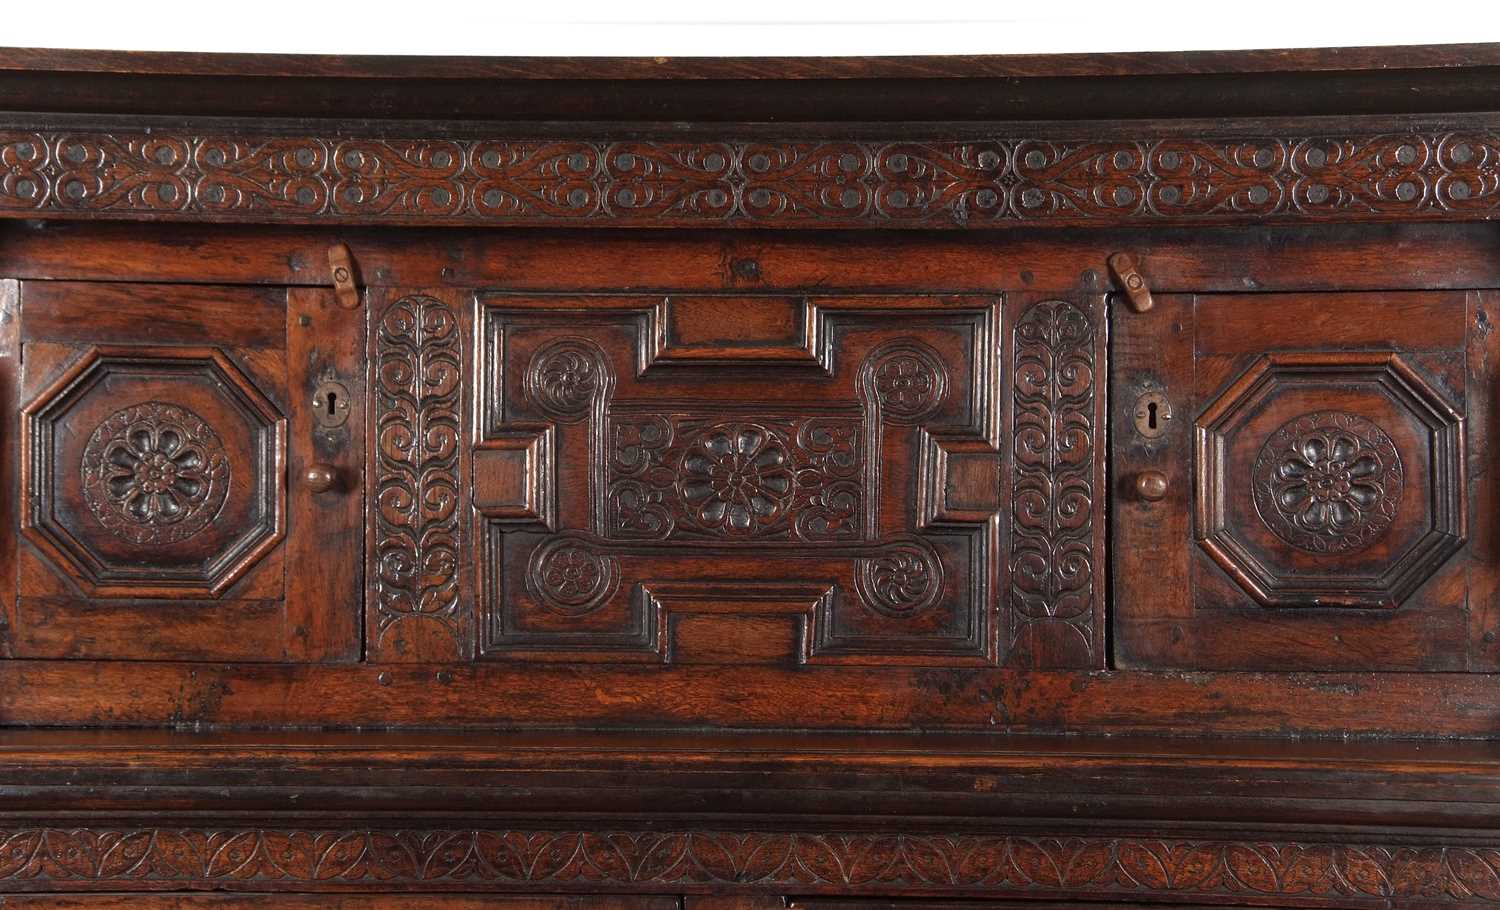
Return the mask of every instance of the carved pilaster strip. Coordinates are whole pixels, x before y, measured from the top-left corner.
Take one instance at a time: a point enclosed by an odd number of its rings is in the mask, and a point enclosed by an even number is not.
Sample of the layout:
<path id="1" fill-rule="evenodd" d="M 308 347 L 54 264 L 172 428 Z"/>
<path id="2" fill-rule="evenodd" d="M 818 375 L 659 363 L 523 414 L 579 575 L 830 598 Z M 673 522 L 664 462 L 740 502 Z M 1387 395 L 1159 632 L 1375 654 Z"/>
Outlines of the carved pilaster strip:
<path id="1" fill-rule="evenodd" d="M 1011 490 L 1009 585 L 1006 605 L 1009 634 L 1008 664 L 1026 666 L 1085 667 L 1098 665 L 1103 656 L 1101 605 L 1102 536 L 1101 366 L 1097 319 L 1086 309 L 1066 300 L 1045 300 L 1025 306 L 1012 328 Z"/>
<path id="2" fill-rule="evenodd" d="M 448 301 L 424 294 L 390 295 L 387 305 L 373 310 L 371 380 L 375 444 L 371 456 L 371 590 L 366 648 L 374 660 L 432 660 L 470 657 L 473 646 L 472 609 L 461 595 L 461 564 L 465 486 L 462 477 L 464 336 L 462 316 Z"/>

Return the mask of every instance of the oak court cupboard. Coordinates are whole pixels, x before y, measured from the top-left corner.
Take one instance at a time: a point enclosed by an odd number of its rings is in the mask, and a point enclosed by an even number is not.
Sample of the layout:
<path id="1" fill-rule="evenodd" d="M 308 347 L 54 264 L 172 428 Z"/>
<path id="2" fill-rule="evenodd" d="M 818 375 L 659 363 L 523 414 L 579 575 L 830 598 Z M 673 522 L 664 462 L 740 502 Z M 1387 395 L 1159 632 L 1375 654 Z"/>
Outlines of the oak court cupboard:
<path id="1" fill-rule="evenodd" d="M 1492 439 L 1500 402 L 1500 45 L 1362 49 L 952 58 L 588 60 L 235 56 L 0 50 L 0 906 L 22 910 L 559 910 L 1219 907 L 1416 908 L 1500 905 L 1500 480 Z"/>

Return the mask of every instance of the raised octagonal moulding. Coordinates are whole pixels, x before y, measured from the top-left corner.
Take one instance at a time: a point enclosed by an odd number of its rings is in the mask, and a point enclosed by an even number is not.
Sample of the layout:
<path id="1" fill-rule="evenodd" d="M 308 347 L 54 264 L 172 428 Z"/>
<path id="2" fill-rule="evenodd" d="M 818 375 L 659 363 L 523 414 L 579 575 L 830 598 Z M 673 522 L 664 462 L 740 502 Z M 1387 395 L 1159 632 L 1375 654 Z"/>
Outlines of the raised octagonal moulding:
<path id="1" fill-rule="evenodd" d="M 1466 539 L 1463 417 L 1442 392 L 1399 354 L 1388 352 L 1295 352 L 1264 355 L 1205 410 L 1196 423 L 1197 535 L 1201 548 L 1259 604 L 1274 607 L 1395 608 L 1433 575 Z"/>
<path id="2" fill-rule="evenodd" d="M 276 546 L 285 532 L 285 418 L 223 351 L 214 348 L 105 346 L 90 348 L 24 408 L 22 424 L 23 534 L 88 596 L 192 598 L 218 596 Z"/>

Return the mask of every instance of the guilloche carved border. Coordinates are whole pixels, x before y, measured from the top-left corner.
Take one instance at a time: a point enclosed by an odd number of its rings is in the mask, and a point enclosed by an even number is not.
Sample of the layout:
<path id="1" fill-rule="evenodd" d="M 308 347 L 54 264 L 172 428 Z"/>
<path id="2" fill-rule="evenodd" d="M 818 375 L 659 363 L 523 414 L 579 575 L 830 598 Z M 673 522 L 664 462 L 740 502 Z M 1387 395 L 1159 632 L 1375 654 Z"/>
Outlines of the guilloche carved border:
<path id="1" fill-rule="evenodd" d="M 538 225 L 984 228 L 1018 224 L 1135 224 L 1485 219 L 1500 205 L 1500 131 L 1482 128 L 1463 132 L 1338 133 L 1237 138 L 1141 136 L 1100 140 L 1009 137 L 968 141 L 715 141 L 696 139 L 613 141 L 600 137 L 552 139 L 403 139 L 209 132 L 174 129 L 52 132 L 0 130 L 0 217 L 107 217 L 249 222 Z"/>
<path id="2" fill-rule="evenodd" d="M 1143 897 L 1275 899 L 1290 903 L 1376 905 L 1392 899 L 1456 905 L 1500 904 L 1500 846 L 1278 840 L 1223 840 L 1081 835 L 750 832 L 708 830 L 294 829 L 251 827 L 46 828 L 25 827 L 0 831 L 0 890 L 41 890 L 87 886 L 259 886 L 464 888 L 521 885 L 560 888 L 609 886 L 622 890 L 700 885 L 854 891 Z"/>

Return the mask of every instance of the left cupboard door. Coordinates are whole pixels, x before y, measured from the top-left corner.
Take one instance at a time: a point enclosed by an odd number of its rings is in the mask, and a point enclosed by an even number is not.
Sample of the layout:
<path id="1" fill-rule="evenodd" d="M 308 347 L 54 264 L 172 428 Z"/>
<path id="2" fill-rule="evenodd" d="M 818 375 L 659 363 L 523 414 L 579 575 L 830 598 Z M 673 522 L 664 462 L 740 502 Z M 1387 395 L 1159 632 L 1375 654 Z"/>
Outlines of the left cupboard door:
<path id="1" fill-rule="evenodd" d="M 11 657 L 152 660 L 342 661 L 360 658 L 363 428 L 362 384 L 363 312 L 341 308 L 331 290 L 259 287 L 0 280 L 0 393 L 8 411 L 0 503 L 11 529 L 0 546 L 4 654 Z"/>

